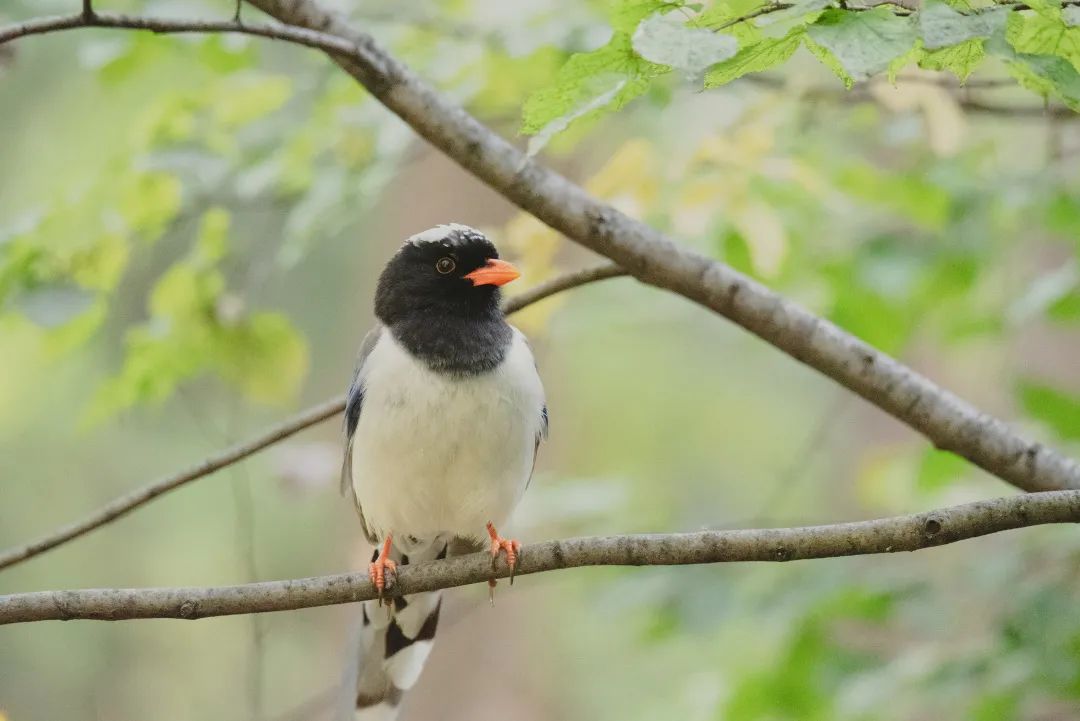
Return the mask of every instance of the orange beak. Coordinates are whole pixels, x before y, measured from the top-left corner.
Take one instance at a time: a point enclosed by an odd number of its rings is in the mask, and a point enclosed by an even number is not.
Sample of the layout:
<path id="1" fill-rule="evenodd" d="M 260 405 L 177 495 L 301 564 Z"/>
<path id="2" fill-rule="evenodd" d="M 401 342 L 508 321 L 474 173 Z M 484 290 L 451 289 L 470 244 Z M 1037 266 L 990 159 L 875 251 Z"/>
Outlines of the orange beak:
<path id="1" fill-rule="evenodd" d="M 515 266 L 505 261 L 490 258 L 485 265 L 463 276 L 472 281 L 474 286 L 489 285 L 502 286 L 518 278 L 521 274 Z"/>

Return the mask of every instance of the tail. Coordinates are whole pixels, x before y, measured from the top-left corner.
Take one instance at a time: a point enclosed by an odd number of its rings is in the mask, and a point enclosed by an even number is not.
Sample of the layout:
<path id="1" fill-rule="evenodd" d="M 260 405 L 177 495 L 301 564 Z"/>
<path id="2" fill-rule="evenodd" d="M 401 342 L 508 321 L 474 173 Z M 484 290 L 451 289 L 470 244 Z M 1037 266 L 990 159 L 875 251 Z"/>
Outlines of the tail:
<path id="1" fill-rule="evenodd" d="M 355 721 L 392 721 L 397 717 L 399 704 L 404 694 L 416 683 L 431 650 L 441 607 L 441 590 L 391 598 L 381 608 L 377 600 L 364 601 L 362 605 L 362 626 L 360 634 L 358 675 L 356 680 Z M 409 546 L 406 553 L 395 546 L 391 554 L 399 565 L 439 559 L 446 556 L 448 545 L 446 540 L 438 539 Z"/>

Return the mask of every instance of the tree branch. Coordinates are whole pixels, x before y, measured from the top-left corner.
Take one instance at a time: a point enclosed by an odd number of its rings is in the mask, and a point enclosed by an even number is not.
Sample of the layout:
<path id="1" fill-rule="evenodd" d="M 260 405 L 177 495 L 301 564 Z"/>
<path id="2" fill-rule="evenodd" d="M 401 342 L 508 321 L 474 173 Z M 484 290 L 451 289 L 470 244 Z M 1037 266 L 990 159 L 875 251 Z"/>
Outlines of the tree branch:
<path id="1" fill-rule="evenodd" d="M 1080 491 L 1059 491 L 1014 496 L 956 506 L 913 515 L 814 527 L 595 537 L 543 542 L 523 548 L 516 576 L 583 566 L 609 566 L 678 565 L 758 561 L 785 561 L 918 550 L 1016 528 L 1047 524 L 1080 522 Z M 0 625 L 44 620 L 168 618 L 190 619 L 289 610 L 355 602 L 375 598 L 376 592 L 365 572 L 222 587 L 196 588 L 99 589 L 37 592 L 0 596 Z M 483 582 L 492 576 L 504 578 L 509 574 L 503 563 L 493 573 L 490 555 L 483 552 L 440 561 L 402 566 L 389 594 L 409 594 Z"/>
<path id="2" fill-rule="evenodd" d="M 419 79 L 368 36 L 355 31 L 311 0 L 249 0 L 253 5 L 293 27 L 240 25 L 229 22 L 166 21 L 98 14 L 94 25 L 171 32 L 239 32 L 284 40 L 322 49 L 423 137 L 501 194 L 569 237 L 620 264 L 640 281 L 676 292 L 724 316 L 859 395 L 927 437 L 936 447 L 957 453 L 994 475 L 1028 491 L 1080 487 L 1080 464 L 1038 444 L 1021 439 L 1005 425 L 831 323 L 812 314 L 759 283 L 718 262 L 679 245 L 656 230 L 589 196 L 582 188 L 532 160 Z M 81 15 L 32 21 L 0 30 L 0 43 L 18 37 L 86 25 Z"/>
<path id="3" fill-rule="evenodd" d="M 355 31 L 311 0 L 248 0 L 252 4 L 280 21 L 348 38 L 356 43 L 359 53 L 332 58 L 424 138 L 497 191 L 550 226 L 617 263 L 641 281 L 677 293 L 719 313 L 803 363 L 809 365 L 926 436 L 936 447 L 959 454 L 994 475 L 1028 491 L 1080 487 L 1080 464 L 1045 447 L 1018 437 L 1004 424 L 869 345 L 728 266 L 678 244 L 655 229 L 594 198 L 566 178 L 526 157 L 523 153 L 418 78 L 367 35 Z"/>
<path id="4" fill-rule="evenodd" d="M 126 515 L 141 506 L 168 492 L 240 461 L 307 428 L 337 415 L 345 409 L 345 398 L 341 397 L 329 400 L 305 410 L 261 434 L 202 461 L 185 471 L 165 477 L 115 499 L 81 520 L 58 529 L 32 542 L 0 552 L 0 570 L 17 564 L 64 544 Z M 560 292 L 605 279 L 626 275 L 625 271 L 610 263 L 598 266 L 570 272 L 543 283 L 507 300 L 504 304 L 504 310 L 508 315 Z"/>
<path id="5" fill-rule="evenodd" d="M 6 568 L 50 550 L 120 518 L 161 495 L 240 461 L 306 428 L 333 417 L 344 410 L 344 399 L 332 399 L 309 409 L 255 437 L 208 458 L 181 472 L 160 479 L 115 499 L 81 520 L 60 528 L 35 541 L 0 552 L 0 569 Z"/>

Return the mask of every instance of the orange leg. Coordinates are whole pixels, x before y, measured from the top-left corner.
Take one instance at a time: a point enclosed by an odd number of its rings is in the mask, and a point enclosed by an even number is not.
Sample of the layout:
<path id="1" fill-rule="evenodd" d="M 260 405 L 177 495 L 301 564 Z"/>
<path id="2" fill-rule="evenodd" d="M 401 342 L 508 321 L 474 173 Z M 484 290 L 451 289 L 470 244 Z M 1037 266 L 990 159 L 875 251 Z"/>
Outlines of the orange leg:
<path id="1" fill-rule="evenodd" d="M 386 586 L 386 571 L 396 574 L 396 563 L 388 557 L 389 555 L 392 543 L 392 534 L 388 534 L 377 557 L 373 562 L 369 564 L 369 575 L 378 590 L 379 603 L 382 604 L 384 590 Z"/>
<path id="2" fill-rule="evenodd" d="M 497 559 L 501 552 L 505 552 L 507 564 L 511 571 L 510 582 L 512 586 L 516 568 L 518 555 L 521 548 L 521 543 L 513 539 L 505 539 L 499 536 L 493 524 L 489 521 L 486 525 L 491 541 L 492 570 L 494 570 Z M 496 582 L 493 577 L 489 582 L 489 597 L 492 601 Z"/>

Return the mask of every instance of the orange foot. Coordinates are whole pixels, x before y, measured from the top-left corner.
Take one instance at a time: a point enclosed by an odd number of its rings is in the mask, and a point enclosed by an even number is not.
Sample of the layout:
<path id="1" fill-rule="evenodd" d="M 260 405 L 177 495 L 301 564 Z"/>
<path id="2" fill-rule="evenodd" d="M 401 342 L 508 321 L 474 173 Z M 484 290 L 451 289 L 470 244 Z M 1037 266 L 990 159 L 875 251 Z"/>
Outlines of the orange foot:
<path id="1" fill-rule="evenodd" d="M 511 571 L 510 582 L 512 586 L 516 568 L 518 555 L 522 544 L 515 539 L 505 539 L 499 536 L 493 524 L 489 521 L 486 526 L 491 540 L 492 569 L 495 569 L 498 556 L 501 552 L 505 552 L 507 564 Z M 493 601 L 493 597 L 496 581 L 493 577 L 489 582 L 489 598 Z"/>
<path id="2" fill-rule="evenodd" d="M 386 586 L 386 572 L 388 571 L 396 575 L 396 563 L 389 558 L 392 541 L 392 535 L 388 534 L 378 555 L 373 562 L 369 564 L 369 577 L 375 585 L 378 591 L 379 604 L 382 605 L 383 599 L 383 593 Z"/>

